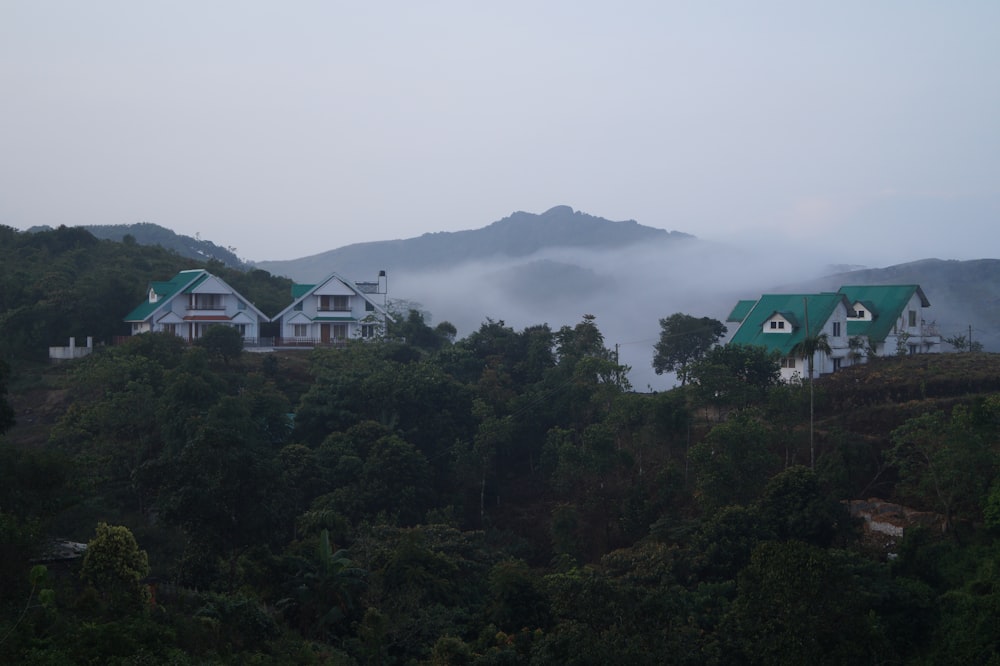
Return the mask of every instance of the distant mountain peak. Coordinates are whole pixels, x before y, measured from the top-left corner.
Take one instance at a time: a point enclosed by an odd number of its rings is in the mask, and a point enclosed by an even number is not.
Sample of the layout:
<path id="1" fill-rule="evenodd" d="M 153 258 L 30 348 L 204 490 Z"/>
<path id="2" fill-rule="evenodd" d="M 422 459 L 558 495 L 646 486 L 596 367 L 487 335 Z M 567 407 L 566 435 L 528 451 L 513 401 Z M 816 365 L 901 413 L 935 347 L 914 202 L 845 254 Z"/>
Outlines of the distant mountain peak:
<path id="1" fill-rule="evenodd" d="M 557 205 L 540 214 L 517 211 L 482 228 L 451 232 L 426 233 L 420 236 L 403 240 L 381 241 L 354 244 L 296 260 L 256 262 L 257 266 L 278 275 L 285 275 L 301 281 L 320 279 L 332 269 L 347 275 L 378 269 L 415 271 L 448 269 L 466 262 L 507 258 L 524 258 L 543 251 L 565 248 L 570 249 L 610 250 L 634 245 L 675 241 L 695 238 L 688 234 L 640 225 L 634 220 L 616 222 L 575 210 L 567 205 Z"/>

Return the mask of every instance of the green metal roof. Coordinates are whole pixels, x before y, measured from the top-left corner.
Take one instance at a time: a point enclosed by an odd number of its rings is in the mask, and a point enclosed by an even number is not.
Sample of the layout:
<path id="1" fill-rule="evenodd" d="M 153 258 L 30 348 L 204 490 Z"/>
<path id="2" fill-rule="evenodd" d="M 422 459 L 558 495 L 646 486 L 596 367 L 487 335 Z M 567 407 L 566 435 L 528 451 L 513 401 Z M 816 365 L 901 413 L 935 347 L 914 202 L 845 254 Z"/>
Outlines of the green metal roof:
<path id="1" fill-rule="evenodd" d="M 847 331 L 848 336 L 865 335 L 873 342 L 884 342 L 915 292 L 920 299 L 922 307 L 928 307 L 930 304 L 919 285 L 902 285 L 844 286 L 838 291 L 847 298 L 851 305 L 860 302 L 873 313 L 873 319 L 869 321 L 848 320 Z"/>
<path id="2" fill-rule="evenodd" d="M 168 281 L 152 281 L 149 286 L 158 297 L 157 302 L 149 302 L 147 293 L 147 300 L 138 306 L 123 319 L 127 322 L 139 322 L 144 321 L 158 309 L 168 302 L 172 296 L 192 286 L 195 281 L 200 282 L 199 278 L 203 279 L 208 275 L 202 269 L 194 269 L 180 272 Z"/>
<path id="3" fill-rule="evenodd" d="M 195 280 L 188 285 L 183 291 L 183 293 L 188 294 L 192 293 L 195 288 L 204 282 L 208 279 L 209 275 L 208 273 L 204 273 Z"/>
<path id="4" fill-rule="evenodd" d="M 292 284 L 291 291 L 293 301 L 309 293 L 309 292 L 318 285 L 312 284 Z"/>
<path id="5" fill-rule="evenodd" d="M 742 322 L 750 312 L 756 304 L 757 300 L 740 300 L 733 309 L 726 320 L 728 322 Z"/>
<path id="6" fill-rule="evenodd" d="M 845 301 L 844 295 L 837 293 L 823 293 L 821 294 L 765 294 L 756 302 L 756 306 L 746 315 L 740 327 L 730 340 L 730 344 L 758 345 L 786 356 L 790 355 L 791 349 L 806 337 L 806 307 L 811 330 L 818 332 L 820 328 L 829 318 L 838 304 Z M 779 314 L 791 323 L 792 332 L 772 332 L 764 330 L 764 324 L 775 314 Z"/>

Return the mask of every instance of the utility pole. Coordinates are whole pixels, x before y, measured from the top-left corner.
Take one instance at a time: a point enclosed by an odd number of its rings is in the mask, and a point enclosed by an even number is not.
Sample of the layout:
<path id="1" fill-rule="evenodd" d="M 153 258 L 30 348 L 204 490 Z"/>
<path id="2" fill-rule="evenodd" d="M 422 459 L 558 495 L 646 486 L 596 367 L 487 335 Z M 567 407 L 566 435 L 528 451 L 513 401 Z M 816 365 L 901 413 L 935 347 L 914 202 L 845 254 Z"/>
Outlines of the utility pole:
<path id="1" fill-rule="evenodd" d="M 815 461 L 814 434 L 814 400 L 813 371 L 815 350 L 807 349 L 810 354 L 807 363 L 809 378 L 809 435 L 810 457 L 810 469 L 814 469 Z M 811 340 L 811 333 L 809 325 L 808 306 L 808 301 L 807 297 L 803 297 L 804 312 L 805 318 L 806 340 Z"/>

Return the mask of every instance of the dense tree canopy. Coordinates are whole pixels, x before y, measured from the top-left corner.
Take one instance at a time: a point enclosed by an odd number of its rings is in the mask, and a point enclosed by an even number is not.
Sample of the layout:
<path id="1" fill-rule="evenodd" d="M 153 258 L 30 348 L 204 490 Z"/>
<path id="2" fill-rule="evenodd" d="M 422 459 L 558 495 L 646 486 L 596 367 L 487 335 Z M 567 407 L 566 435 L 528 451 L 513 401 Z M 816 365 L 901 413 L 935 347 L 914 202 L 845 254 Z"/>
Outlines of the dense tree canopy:
<path id="1" fill-rule="evenodd" d="M 46 268 L 46 289 L 6 271 L 0 317 L 10 374 L 0 379 L 19 418 L 0 435 L 0 663 L 550 664 L 985 663 L 997 660 L 1000 532 L 998 361 L 986 355 L 960 354 L 891 359 L 816 379 L 816 465 L 801 466 L 809 432 L 803 384 L 778 384 L 777 358 L 758 347 L 713 346 L 684 366 L 687 385 L 659 393 L 635 393 L 593 315 L 571 325 L 516 328 L 492 319 L 462 340 L 424 314 L 399 319 L 407 334 L 341 348 L 227 355 L 164 334 L 144 334 L 61 366 L 31 363 L 21 346 L 89 280 L 73 269 L 114 248 L 71 229 L 35 237 L 0 228 L 0 238 L 21 250 L 11 269 Z M 844 500 L 878 497 L 906 505 L 903 537 L 864 531 Z M 132 269 L 173 271 L 172 257 L 124 244 L 108 271 L 107 290 L 132 285 Z M 91 543 L 86 558 L 60 559 L 72 542 Z M 273 284 L 267 275 L 248 274 L 248 283 Z"/>
<path id="2" fill-rule="evenodd" d="M 707 317 L 698 318 L 682 313 L 674 313 L 668 317 L 659 320 L 661 330 L 659 339 L 654 348 L 653 367 L 656 373 L 676 372 L 683 386 L 688 382 L 688 365 L 704 356 L 727 332 L 726 326 L 720 321 Z"/>

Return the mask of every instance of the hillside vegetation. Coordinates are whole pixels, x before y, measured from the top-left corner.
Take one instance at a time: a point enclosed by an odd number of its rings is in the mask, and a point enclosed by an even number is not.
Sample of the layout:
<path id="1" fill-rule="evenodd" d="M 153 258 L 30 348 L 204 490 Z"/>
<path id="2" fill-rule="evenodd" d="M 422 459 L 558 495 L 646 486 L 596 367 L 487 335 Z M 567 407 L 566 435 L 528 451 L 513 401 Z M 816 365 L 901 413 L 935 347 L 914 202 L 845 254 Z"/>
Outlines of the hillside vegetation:
<path id="1" fill-rule="evenodd" d="M 230 268 L 243 270 L 248 267 L 236 254 L 236 247 L 222 247 L 208 240 L 182 235 L 159 225 L 147 222 L 131 224 L 105 225 L 89 225 L 80 227 L 98 239 L 124 242 L 127 238 L 139 245 L 157 246 L 176 253 L 182 257 L 201 262 L 215 261 Z M 30 232 L 47 232 L 54 230 L 50 227 L 36 227 L 28 230 Z"/>
<path id="2" fill-rule="evenodd" d="M 291 302 L 291 280 L 276 278 L 261 270 L 242 271 L 228 268 L 215 260 L 204 264 L 158 246 L 146 246 L 130 241 L 122 243 L 98 239 L 85 229 L 67 227 L 31 233 L 0 226 L 0 360 L 46 359 L 49 346 L 64 346 L 72 335 L 84 341 L 89 336 L 98 344 L 108 344 L 117 336 L 129 334 L 129 327 L 121 320 L 135 307 L 146 299 L 146 289 L 151 281 L 168 279 L 181 270 L 204 267 L 221 277 L 268 315 L 274 315 Z"/>
<path id="3" fill-rule="evenodd" d="M 144 335 L 66 365 L 49 366 L 17 361 L 3 381 L 17 422 L 0 441 L 0 529 L 4 535 L 0 574 L 0 661 L 7 663 L 422 663 L 431 664 L 676 663 L 985 663 L 994 657 L 1000 634 L 988 619 L 996 603 L 992 562 L 1000 552 L 1000 491 L 997 487 L 1000 358 L 989 353 L 884 359 L 816 382 L 816 468 L 809 469 L 808 387 L 775 383 L 777 363 L 748 349 L 728 354 L 740 367 L 711 363 L 693 368 L 686 388 L 657 394 L 632 394 L 593 317 L 555 331 L 542 324 L 518 331 L 494 320 L 454 343 L 413 314 L 406 323 L 409 343 L 353 344 L 344 349 L 222 356 L 211 345 L 188 347 L 172 336 Z M 939 518 L 934 528 L 908 528 L 902 540 L 872 544 L 841 501 L 869 496 L 898 501 Z M 86 559 L 64 562 L 45 559 L 50 536 L 90 543 Z M 740 366 L 763 363 L 751 386 Z"/>
<path id="4" fill-rule="evenodd" d="M 223 334 L 190 347 L 174 336 L 150 334 L 111 344 L 148 282 L 197 265 L 165 249 L 99 240 L 84 230 L 62 228 L 30 235 L 1 227 L 0 345 L 0 663 L 568 664 L 989 663 L 998 659 L 996 558 L 1000 555 L 1000 356 L 969 353 L 881 359 L 815 381 L 812 419 L 808 384 L 779 384 L 777 361 L 758 348 L 718 347 L 685 370 L 686 386 L 662 393 L 635 393 L 594 316 L 555 329 L 544 323 L 517 329 L 489 318 L 465 338 L 412 310 L 392 325 L 391 341 L 284 353 L 233 353 Z M 258 270 L 245 273 L 207 265 L 270 314 L 287 304 L 289 283 Z M 896 533 L 872 539 L 844 502 L 872 498 L 904 504 Z M 45 344 L 63 344 L 68 335 L 94 335 L 102 344 L 87 358 L 54 366 L 43 361 Z M 64 559 L 53 552 L 54 540 L 88 543 L 86 557 Z"/>

